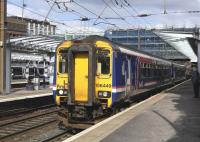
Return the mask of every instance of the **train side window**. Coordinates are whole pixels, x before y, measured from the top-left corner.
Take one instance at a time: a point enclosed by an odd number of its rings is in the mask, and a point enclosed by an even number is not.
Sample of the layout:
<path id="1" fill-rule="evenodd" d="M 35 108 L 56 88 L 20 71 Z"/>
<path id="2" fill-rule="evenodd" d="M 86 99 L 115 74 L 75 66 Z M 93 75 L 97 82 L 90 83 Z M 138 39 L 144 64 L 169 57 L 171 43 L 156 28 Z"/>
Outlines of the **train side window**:
<path id="1" fill-rule="evenodd" d="M 59 66 L 59 72 L 62 73 L 68 73 L 68 58 L 67 53 L 62 53 L 61 55 L 60 53 Z"/>
<path id="2" fill-rule="evenodd" d="M 109 74 L 110 72 L 110 57 L 100 57 L 98 58 L 97 69 L 97 74 Z"/>
<path id="3" fill-rule="evenodd" d="M 122 74 L 124 77 L 125 73 L 125 62 L 123 62 L 122 65 Z"/>

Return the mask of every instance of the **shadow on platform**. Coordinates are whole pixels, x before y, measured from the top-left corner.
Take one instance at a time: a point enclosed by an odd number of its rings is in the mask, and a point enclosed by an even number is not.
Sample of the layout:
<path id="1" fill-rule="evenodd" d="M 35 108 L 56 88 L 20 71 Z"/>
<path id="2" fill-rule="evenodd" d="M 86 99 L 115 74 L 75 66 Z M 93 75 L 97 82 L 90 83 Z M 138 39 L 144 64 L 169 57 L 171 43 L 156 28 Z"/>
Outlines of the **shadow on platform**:
<path id="1" fill-rule="evenodd" d="M 158 112 L 154 110 L 152 111 L 159 116 L 169 124 L 174 129 L 176 133 L 174 136 L 167 140 L 167 142 L 200 142 L 200 98 L 195 98 L 193 97 L 194 95 L 191 81 L 188 81 L 179 87 L 172 90 L 167 93 L 169 93 L 175 94 L 171 97 L 170 98 L 172 103 L 174 104 L 175 110 L 178 114 L 178 119 L 173 122 L 172 122 L 167 118 Z"/>

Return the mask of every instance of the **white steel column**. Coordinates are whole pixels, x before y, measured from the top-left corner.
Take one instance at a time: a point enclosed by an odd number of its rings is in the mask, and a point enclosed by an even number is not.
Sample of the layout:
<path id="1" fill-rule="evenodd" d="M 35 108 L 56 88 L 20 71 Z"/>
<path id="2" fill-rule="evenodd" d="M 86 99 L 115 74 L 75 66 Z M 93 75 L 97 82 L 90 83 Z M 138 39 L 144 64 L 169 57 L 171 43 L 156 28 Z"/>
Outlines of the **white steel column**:
<path id="1" fill-rule="evenodd" d="M 197 54 L 197 59 L 198 71 L 200 74 L 200 41 L 198 41 L 198 45 Z"/>

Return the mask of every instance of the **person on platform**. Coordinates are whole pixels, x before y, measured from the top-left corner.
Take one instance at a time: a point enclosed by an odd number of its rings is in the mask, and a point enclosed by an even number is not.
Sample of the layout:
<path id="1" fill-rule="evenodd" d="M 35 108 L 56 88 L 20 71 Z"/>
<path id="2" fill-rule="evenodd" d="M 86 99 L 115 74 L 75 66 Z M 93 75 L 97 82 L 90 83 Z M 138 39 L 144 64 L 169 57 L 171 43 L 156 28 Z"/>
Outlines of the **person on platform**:
<path id="1" fill-rule="evenodd" d="M 194 97 L 197 98 L 199 97 L 199 75 L 198 71 L 196 67 L 193 67 L 192 75 L 192 79 L 191 77 L 194 91 Z"/>

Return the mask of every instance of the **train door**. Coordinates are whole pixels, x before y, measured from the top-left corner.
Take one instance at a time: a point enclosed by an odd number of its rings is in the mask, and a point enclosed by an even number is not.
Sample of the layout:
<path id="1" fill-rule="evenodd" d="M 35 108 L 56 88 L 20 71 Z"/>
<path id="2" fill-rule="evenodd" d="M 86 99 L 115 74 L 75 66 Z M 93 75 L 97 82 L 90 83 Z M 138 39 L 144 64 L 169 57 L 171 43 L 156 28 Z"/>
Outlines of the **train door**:
<path id="1" fill-rule="evenodd" d="M 86 102 L 88 99 L 88 52 L 85 52 L 81 53 L 77 53 L 75 54 L 74 65 L 74 81 L 75 101 L 84 102 Z"/>
<path id="2" fill-rule="evenodd" d="M 126 94 L 128 94 L 130 92 L 131 88 L 131 62 L 130 58 L 128 58 L 127 63 L 127 69 L 126 73 L 127 71 L 126 78 Z"/>
<path id="3" fill-rule="evenodd" d="M 85 45 L 81 46 L 73 46 L 69 49 L 68 54 L 68 79 L 69 85 L 68 83 L 69 89 L 68 102 L 68 106 L 73 106 L 80 102 L 82 107 L 88 106 L 87 107 L 93 106 L 95 99 L 94 93 L 95 95 L 95 79 L 96 67 L 95 69 L 96 62 L 95 57 L 93 53 L 95 52 L 95 48 L 89 45 Z"/>
<path id="4" fill-rule="evenodd" d="M 136 62 L 136 58 L 132 57 L 130 61 L 131 63 L 131 68 L 130 66 L 131 74 L 131 91 L 135 89 L 136 81 L 136 71 L 137 73 L 136 69 L 137 69 L 135 66 Z"/>

